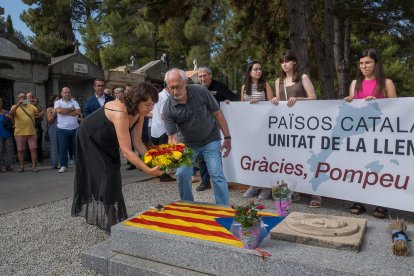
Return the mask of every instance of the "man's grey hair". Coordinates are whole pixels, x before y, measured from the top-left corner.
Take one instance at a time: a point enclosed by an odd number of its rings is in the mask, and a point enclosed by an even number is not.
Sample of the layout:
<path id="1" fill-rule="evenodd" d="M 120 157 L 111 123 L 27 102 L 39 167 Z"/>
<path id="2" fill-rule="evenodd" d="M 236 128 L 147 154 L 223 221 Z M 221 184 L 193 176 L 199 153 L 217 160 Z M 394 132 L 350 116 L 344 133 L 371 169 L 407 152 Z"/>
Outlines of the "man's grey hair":
<path id="1" fill-rule="evenodd" d="M 174 71 L 178 71 L 178 72 L 183 81 L 187 80 L 187 78 L 184 71 L 180 69 L 176 68 L 173 68 L 171 69 L 166 72 L 164 80 L 166 84 L 170 74 Z"/>
<path id="2" fill-rule="evenodd" d="M 196 70 L 198 71 L 202 71 L 206 72 L 210 75 L 212 75 L 212 71 L 209 67 L 205 66 L 201 66 L 203 67 L 200 67 Z"/>

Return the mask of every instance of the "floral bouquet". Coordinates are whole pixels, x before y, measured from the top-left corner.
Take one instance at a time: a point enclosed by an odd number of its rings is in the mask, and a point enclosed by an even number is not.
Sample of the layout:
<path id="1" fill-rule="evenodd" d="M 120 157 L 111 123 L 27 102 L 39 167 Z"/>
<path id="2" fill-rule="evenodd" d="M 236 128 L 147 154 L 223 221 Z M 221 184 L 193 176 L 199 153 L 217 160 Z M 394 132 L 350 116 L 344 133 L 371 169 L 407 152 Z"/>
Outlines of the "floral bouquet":
<path id="1" fill-rule="evenodd" d="M 149 150 L 145 153 L 144 158 L 144 163 L 151 167 L 159 166 L 161 170 L 167 171 L 171 169 L 180 167 L 184 165 L 191 166 L 191 162 L 193 154 L 193 150 L 180 143 L 181 144 L 167 144 L 155 145 L 149 148 Z"/>

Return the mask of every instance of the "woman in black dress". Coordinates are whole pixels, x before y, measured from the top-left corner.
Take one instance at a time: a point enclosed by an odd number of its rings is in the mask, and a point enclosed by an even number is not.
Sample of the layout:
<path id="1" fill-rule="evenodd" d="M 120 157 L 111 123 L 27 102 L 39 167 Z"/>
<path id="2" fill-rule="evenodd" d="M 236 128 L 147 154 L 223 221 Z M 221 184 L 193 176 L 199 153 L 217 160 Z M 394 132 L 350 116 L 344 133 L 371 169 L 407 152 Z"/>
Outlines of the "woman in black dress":
<path id="1" fill-rule="evenodd" d="M 149 168 L 132 150 L 132 145 L 140 154 L 144 154 L 147 150 L 141 139 L 144 117 L 152 110 L 153 106 L 158 100 L 158 94 L 155 88 L 147 83 L 140 83 L 125 95 L 122 101 L 117 99 L 108 103 L 87 117 L 80 125 L 77 132 L 77 147 L 75 179 L 74 183 L 75 191 L 71 215 L 85 217 L 87 223 L 95 225 L 110 233 L 110 227 L 128 218 L 123 196 L 120 168 L 120 150 L 126 159 L 138 168 L 147 173 L 155 176 L 159 176 L 165 173 L 158 168 Z"/>

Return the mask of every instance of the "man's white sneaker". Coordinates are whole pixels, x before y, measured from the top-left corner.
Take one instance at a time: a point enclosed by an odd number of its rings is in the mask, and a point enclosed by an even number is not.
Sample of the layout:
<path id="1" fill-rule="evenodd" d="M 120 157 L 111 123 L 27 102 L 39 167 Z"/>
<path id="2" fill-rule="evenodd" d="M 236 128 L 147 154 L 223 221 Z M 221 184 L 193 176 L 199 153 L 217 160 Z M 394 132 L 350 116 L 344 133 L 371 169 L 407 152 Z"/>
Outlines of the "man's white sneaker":
<path id="1" fill-rule="evenodd" d="M 66 171 L 66 167 L 64 166 L 62 166 L 58 172 L 61 173 L 67 172 Z"/>

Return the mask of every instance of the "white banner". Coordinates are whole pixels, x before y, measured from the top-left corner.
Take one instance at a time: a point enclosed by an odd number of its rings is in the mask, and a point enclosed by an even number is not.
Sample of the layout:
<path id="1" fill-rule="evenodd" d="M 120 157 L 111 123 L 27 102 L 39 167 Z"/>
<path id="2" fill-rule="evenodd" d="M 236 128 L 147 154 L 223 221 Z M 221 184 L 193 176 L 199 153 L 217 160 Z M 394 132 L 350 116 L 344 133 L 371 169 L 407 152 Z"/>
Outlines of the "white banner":
<path id="1" fill-rule="evenodd" d="M 227 120 L 232 138 L 232 150 L 229 156 L 222 160 L 227 181 L 263 187 L 271 187 L 279 180 L 284 180 L 295 191 L 405 210 L 414 212 L 414 144 L 412 139 L 414 130 L 414 112 L 410 111 L 414 105 L 414 98 L 401 98 L 399 99 L 384 99 L 372 101 L 356 100 L 348 103 L 343 100 L 297 101 L 293 107 L 287 107 L 286 102 L 280 102 L 277 107 L 269 102 L 261 102 L 254 104 L 246 102 L 223 104 L 221 106 Z"/>

